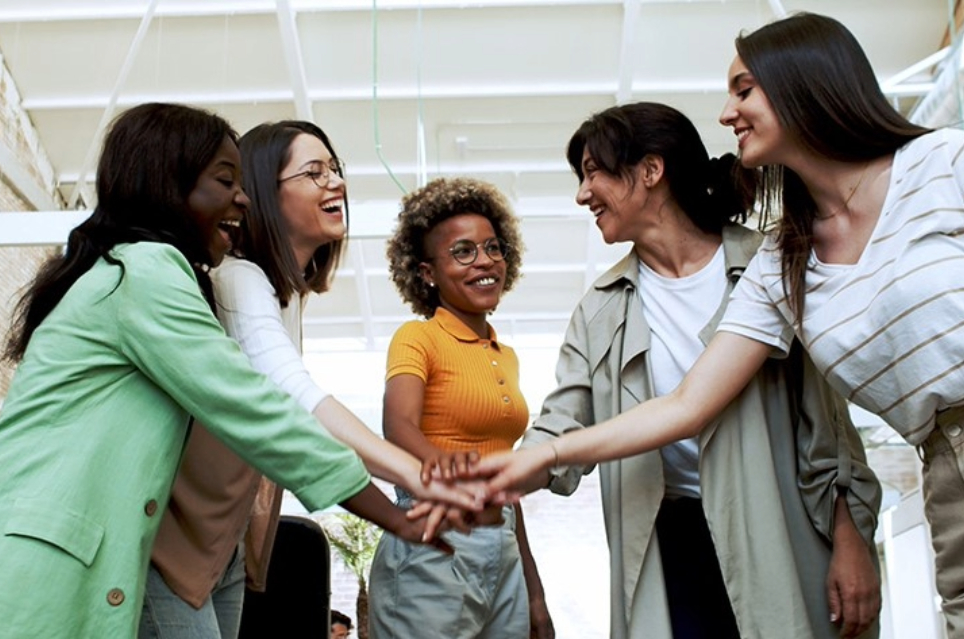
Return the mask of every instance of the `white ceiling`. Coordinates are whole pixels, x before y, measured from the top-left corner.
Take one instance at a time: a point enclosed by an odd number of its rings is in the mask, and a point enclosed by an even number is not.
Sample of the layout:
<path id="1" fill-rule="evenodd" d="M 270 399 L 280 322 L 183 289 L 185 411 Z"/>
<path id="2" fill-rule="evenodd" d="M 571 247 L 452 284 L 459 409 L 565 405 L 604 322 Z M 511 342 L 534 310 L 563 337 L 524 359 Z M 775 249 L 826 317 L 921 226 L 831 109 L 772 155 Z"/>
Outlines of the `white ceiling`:
<path id="1" fill-rule="evenodd" d="M 89 185 L 104 124 L 121 109 L 145 101 L 180 101 L 208 107 L 225 115 L 241 133 L 261 121 L 297 117 L 313 119 L 330 134 L 340 155 L 347 159 L 353 242 L 333 291 L 309 303 L 306 338 L 346 338 L 349 348 L 379 349 L 408 312 L 389 283 L 383 253 L 401 193 L 436 175 L 466 174 L 492 181 L 511 196 L 522 218 L 527 247 L 523 280 L 505 300 L 494 319 L 501 332 L 515 340 L 547 333 L 557 339 L 586 285 L 627 249 L 603 245 L 587 214 L 571 202 L 576 184 L 562 155 L 570 134 L 590 113 L 633 99 L 663 101 L 680 108 L 696 122 L 714 156 L 733 149 L 733 137 L 716 120 L 725 97 L 725 73 L 733 55 L 733 38 L 742 30 L 751 30 L 785 12 L 807 10 L 835 16 L 855 31 L 896 105 L 907 112 L 930 86 L 929 73 L 901 73 L 937 51 L 948 27 L 948 0 L 475 0 L 277 0 L 0 0 L 0 50 L 50 160 L 65 201 L 82 206 L 92 203 Z"/>

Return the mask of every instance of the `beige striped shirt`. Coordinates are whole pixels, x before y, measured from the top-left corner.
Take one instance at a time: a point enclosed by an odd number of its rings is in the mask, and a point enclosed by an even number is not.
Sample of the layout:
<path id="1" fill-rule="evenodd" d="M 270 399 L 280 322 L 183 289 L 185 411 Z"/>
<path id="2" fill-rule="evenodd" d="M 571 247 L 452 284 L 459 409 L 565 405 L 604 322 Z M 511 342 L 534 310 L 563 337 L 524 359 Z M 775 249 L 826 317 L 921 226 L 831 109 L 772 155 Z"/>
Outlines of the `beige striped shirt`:
<path id="1" fill-rule="evenodd" d="M 901 148 L 895 155 L 887 197 L 869 243 L 855 265 L 823 264 L 811 253 L 806 279 L 806 302 L 800 337 L 818 367 L 836 390 L 855 403 L 881 416 L 911 444 L 921 443 L 933 428 L 935 411 L 964 403 L 964 238 L 964 133 L 956 130 L 942 130 L 920 137 Z M 780 254 L 773 237 L 768 237 L 737 286 L 719 328 L 767 343 L 785 352 L 793 335 L 792 319 L 780 278 Z"/>

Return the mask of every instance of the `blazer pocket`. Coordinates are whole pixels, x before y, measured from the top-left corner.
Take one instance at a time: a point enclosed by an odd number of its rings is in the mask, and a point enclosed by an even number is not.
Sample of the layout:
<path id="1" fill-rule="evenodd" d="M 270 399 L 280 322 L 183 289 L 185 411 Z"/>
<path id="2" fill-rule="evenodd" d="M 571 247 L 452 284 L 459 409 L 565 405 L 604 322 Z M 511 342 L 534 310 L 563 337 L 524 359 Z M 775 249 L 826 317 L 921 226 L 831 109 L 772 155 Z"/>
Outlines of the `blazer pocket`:
<path id="1" fill-rule="evenodd" d="M 56 503 L 30 499 L 18 499 L 14 503 L 4 525 L 3 534 L 7 536 L 19 536 L 37 539 L 57 547 L 79 560 L 87 567 L 91 565 L 103 540 L 104 532 L 103 526 Z"/>

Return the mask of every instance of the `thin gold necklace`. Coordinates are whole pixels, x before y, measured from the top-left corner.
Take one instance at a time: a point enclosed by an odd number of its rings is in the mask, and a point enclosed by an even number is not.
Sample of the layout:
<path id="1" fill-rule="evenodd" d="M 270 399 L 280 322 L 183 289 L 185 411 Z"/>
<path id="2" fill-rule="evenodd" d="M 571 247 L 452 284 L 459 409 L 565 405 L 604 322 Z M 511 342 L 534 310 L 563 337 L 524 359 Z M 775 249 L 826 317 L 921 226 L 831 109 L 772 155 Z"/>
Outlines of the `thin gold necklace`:
<path id="1" fill-rule="evenodd" d="M 837 215 L 839 212 L 847 209 L 850 203 L 863 181 L 868 172 L 872 162 L 868 162 L 861 174 L 857 182 L 850 190 L 841 207 L 828 215 L 824 216 L 815 215 L 815 219 L 820 220 L 824 220 L 829 219 Z"/>

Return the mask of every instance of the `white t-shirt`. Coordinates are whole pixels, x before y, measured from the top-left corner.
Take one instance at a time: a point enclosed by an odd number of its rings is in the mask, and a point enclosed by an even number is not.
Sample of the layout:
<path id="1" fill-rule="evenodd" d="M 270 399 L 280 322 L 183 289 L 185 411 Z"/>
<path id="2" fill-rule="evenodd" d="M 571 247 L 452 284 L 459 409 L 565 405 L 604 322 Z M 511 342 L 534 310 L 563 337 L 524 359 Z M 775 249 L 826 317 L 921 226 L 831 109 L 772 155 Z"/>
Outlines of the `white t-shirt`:
<path id="1" fill-rule="evenodd" d="M 878 222 L 857 265 L 824 265 L 811 253 L 806 276 L 806 299 L 801 340 L 833 388 L 858 405 L 881 416 L 913 446 L 923 441 L 933 428 L 935 412 L 964 403 L 964 177 L 964 131 L 939 130 L 908 143 L 895 154 L 888 192 Z M 780 254 L 773 237 L 768 237 L 736 287 L 719 329 L 740 334 L 787 351 L 794 328 L 781 280 Z"/>
<path id="2" fill-rule="evenodd" d="M 247 260 L 226 256 L 220 266 L 211 272 L 217 303 L 217 316 L 227 334 L 237 341 L 255 369 L 268 377 L 310 412 L 329 394 L 315 384 L 305 366 L 301 357 L 302 313 L 302 299 L 295 296 L 283 310 L 271 284 L 259 266 Z"/>
<path id="3" fill-rule="evenodd" d="M 640 261 L 638 292 L 642 302 L 643 313 L 651 331 L 650 362 L 655 395 L 660 397 L 673 391 L 705 348 L 698 334 L 707 325 L 722 303 L 727 285 L 723 247 L 721 245 L 711 260 L 698 272 L 682 278 L 669 278 L 659 275 Z M 660 450 L 663 461 L 666 496 L 700 497 L 699 474 L 699 436 L 664 446 Z"/>

